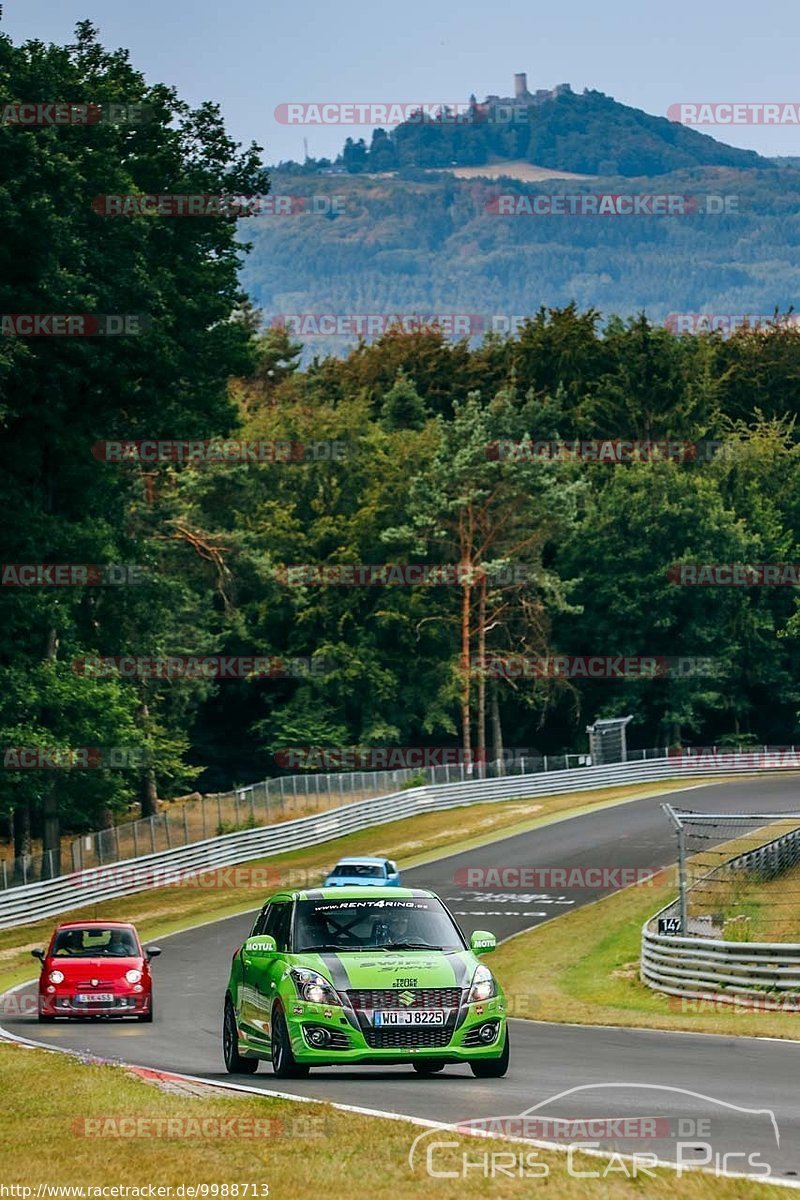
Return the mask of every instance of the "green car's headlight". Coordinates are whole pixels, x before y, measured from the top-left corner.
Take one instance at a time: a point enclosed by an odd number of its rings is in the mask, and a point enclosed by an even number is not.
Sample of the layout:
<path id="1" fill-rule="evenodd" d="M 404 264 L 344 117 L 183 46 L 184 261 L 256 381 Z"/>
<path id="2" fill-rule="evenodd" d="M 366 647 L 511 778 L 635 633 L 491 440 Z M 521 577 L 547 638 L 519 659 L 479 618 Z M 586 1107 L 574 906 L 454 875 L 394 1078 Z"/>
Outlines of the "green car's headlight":
<path id="1" fill-rule="evenodd" d="M 494 997 L 497 993 L 497 987 L 496 982 L 491 972 L 486 966 L 481 964 L 476 968 L 468 998 L 468 1003 L 481 1002 Z"/>
<path id="2" fill-rule="evenodd" d="M 325 977 L 314 971 L 300 968 L 292 968 L 291 975 L 299 995 L 304 1000 L 315 1003 L 341 1006 L 342 1002 L 332 985 Z"/>

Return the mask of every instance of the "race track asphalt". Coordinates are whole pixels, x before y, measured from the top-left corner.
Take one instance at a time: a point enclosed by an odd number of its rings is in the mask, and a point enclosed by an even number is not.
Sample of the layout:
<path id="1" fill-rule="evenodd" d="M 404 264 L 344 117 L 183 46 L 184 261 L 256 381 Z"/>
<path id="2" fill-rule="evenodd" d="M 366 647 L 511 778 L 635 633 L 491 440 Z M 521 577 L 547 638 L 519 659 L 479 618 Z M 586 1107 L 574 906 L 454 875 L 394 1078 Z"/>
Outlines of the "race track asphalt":
<path id="1" fill-rule="evenodd" d="M 534 1116 L 607 1121 L 621 1117 L 660 1118 L 656 1138 L 618 1138 L 619 1126 L 599 1126 L 598 1144 L 629 1154 L 655 1153 L 664 1161 L 694 1162 L 762 1176 L 768 1163 L 774 1181 L 800 1182 L 800 1043 L 762 1039 L 553 1024 L 527 1020 L 511 1021 L 512 1065 L 505 1080 L 476 1080 L 466 1067 L 451 1067 L 431 1078 L 418 1077 L 410 1068 L 315 1069 L 306 1081 L 274 1081 L 268 1064 L 261 1064 L 256 1076 L 235 1078 L 268 1094 L 272 1090 L 441 1122 L 517 1116 L 535 1108 Z M 800 778 L 788 775 L 705 785 L 686 792 L 643 799 L 566 820 L 402 872 L 404 883 L 431 888 L 441 895 L 467 935 L 475 928 L 489 928 L 502 939 L 598 898 L 614 888 L 613 869 L 656 870 L 675 861 L 675 835 L 661 808 L 662 802 L 714 812 L 799 811 Z M 222 1003 L 232 955 L 248 932 L 253 918 L 245 914 L 164 938 L 163 957 L 154 963 L 157 1015 L 153 1025 L 108 1022 L 40 1024 L 31 1016 L 3 1017 L 3 1028 L 11 1036 L 210 1080 L 231 1081 L 222 1064 L 220 1031 Z M 465 868 L 605 868 L 612 873 L 600 888 L 538 887 L 529 891 L 465 887 Z M 527 1132 L 542 1139 L 553 1127 L 529 1124 Z M 409 1127 L 409 1147 L 419 1131 Z"/>

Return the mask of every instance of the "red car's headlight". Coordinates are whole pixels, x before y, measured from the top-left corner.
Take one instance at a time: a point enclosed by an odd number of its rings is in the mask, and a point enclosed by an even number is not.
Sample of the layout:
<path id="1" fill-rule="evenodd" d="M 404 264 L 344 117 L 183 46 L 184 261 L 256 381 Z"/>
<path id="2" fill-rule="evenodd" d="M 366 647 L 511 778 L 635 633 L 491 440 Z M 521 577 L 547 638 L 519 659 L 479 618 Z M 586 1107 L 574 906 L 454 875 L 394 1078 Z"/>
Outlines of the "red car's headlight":
<path id="1" fill-rule="evenodd" d="M 49 973 L 49 981 L 54 984 L 59 984 L 63 982 L 65 977 L 61 971 L 57 970 L 54 970 Z"/>
<path id="2" fill-rule="evenodd" d="M 136 969 L 127 970 L 125 977 L 126 981 L 130 984 L 136 984 L 140 982 L 142 977 L 142 972 Z"/>

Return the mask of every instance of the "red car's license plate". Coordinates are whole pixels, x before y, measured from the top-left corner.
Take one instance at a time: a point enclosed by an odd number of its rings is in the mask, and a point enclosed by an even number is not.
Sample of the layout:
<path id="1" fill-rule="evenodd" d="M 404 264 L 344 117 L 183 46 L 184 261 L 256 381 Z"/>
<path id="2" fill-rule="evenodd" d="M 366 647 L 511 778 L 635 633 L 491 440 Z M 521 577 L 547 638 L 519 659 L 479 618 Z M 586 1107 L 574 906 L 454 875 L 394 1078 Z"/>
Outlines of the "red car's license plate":
<path id="1" fill-rule="evenodd" d="M 375 1026 L 384 1025 L 445 1025 L 445 1010 L 376 1010 L 374 1014 L 374 1022 Z"/>
<path id="2" fill-rule="evenodd" d="M 110 993 L 92 993 L 90 994 L 78 994 L 75 998 L 78 1003 L 113 1003 L 115 996 Z"/>

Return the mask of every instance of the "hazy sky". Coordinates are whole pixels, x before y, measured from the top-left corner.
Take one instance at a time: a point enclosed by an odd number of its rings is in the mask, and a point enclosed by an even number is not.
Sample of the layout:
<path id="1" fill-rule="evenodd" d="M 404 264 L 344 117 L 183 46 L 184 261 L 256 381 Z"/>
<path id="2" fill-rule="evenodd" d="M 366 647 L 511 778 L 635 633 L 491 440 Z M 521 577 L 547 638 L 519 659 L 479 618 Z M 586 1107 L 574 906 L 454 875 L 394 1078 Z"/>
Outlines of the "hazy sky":
<path id="1" fill-rule="evenodd" d="M 470 92 L 510 94 L 513 72 L 526 71 L 530 90 L 566 81 L 579 91 L 588 85 L 654 114 L 665 115 L 669 104 L 681 101 L 800 102 L 800 9 L 786 0 L 729 0 L 724 4 L 575 0 L 558 4 L 528 0 L 436 2 L 412 0 L 396 5 L 350 0 L 300 0 L 241 4 L 202 0 L 4 0 L 1 27 L 16 42 L 32 38 L 61 43 L 68 41 L 78 19 L 91 19 L 100 29 L 104 45 L 129 48 L 134 65 L 151 81 L 170 83 L 190 104 L 210 99 L 220 103 L 229 132 L 240 141 L 254 140 L 265 148 L 264 161 L 303 157 L 303 136 L 313 156 L 335 155 L 347 135 L 371 137 L 371 131 L 350 127 L 288 127 L 275 121 L 275 106 L 288 102 L 425 102 L 466 100 Z M 800 126 L 703 128 L 718 139 L 769 154 L 800 155 Z"/>

